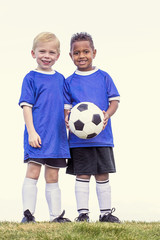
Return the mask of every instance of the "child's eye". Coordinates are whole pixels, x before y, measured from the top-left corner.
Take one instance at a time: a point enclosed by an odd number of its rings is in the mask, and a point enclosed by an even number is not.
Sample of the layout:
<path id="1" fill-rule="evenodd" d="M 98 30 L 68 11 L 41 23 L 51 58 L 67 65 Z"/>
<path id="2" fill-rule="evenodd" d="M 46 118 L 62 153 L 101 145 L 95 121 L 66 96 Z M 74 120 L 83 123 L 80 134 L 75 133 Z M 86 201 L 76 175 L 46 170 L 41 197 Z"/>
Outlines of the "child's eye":
<path id="1" fill-rule="evenodd" d="M 85 50 L 84 53 L 87 54 L 90 52 L 87 50 Z"/>
<path id="2" fill-rule="evenodd" d="M 78 55 L 79 53 L 78 52 L 74 52 L 74 55 Z"/>
<path id="3" fill-rule="evenodd" d="M 56 54 L 56 52 L 50 52 L 50 54 Z"/>

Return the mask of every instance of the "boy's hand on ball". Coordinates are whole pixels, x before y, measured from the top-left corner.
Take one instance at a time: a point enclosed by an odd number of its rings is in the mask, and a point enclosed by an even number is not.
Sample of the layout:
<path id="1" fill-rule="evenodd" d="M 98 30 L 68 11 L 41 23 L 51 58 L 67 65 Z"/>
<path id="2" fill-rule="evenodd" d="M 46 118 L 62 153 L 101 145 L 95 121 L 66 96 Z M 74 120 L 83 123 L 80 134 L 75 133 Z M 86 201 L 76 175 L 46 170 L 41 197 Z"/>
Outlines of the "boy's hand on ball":
<path id="1" fill-rule="evenodd" d="M 103 110 L 104 117 L 103 122 L 103 130 L 104 130 L 108 122 L 109 118 L 109 114 Z"/>

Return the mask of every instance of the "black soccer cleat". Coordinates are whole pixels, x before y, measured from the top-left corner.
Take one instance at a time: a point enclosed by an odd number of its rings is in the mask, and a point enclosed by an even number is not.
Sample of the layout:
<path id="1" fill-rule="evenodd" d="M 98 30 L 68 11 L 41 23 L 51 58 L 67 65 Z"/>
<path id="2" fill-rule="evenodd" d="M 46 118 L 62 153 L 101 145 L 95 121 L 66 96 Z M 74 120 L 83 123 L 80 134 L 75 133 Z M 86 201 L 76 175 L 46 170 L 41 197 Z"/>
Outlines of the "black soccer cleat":
<path id="1" fill-rule="evenodd" d="M 100 215 L 99 220 L 101 222 L 105 222 L 116 223 L 120 223 L 120 221 L 117 217 L 112 215 L 112 214 L 115 210 L 115 208 L 112 208 L 110 213 L 107 213 L 102 216 L 102 218 Z"/>
<path id="2" fill-rule="evenodd" d="M 88 213 L 82 213 L 74 220 L 77 222 L 85 222 L 83 221 L 89 222 L 89 218 Z"/>
<path id="3" fill-rule="evenodd" d="M 52 222 L 56 222 L 61 223 L 71 222 L 72 221 L 67 218 L 65 218 L 63 217 L 65 213 L 65 210 L 64 210 L 61 215 L 53 220 Z"/>
<path id="4" fill-rule="evenodd" d="M 24 212 L 24 216 L 21 222 L 22 223 L 29 223 L 30 222 L 35 223 L 35 218 L 28 209 L 25 211 Z"/>

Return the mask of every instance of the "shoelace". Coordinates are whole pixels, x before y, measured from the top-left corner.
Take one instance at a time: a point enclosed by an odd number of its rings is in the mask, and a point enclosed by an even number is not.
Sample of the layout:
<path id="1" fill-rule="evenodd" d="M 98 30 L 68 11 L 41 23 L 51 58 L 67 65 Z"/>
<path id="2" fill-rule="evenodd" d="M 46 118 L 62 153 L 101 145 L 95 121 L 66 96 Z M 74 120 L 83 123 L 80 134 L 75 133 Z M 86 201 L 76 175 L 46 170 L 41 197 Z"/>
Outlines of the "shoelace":
<path id="1" fill-rule="evenodd" d="M 111 213 L 105 213 L 104 216 L 108 216 L 112 214 L 114 212 L 115 212 L 116 209 L 114 208 L 112 208 L 110 212 Z"/>
<path id="2" fill-rule="evenodd" d="M 110 216 L 113 212 L 115 212 L 116 209 L 114 208 L 112 208 L 110 214 L 109 212 Z"/>
<path id="3" fill-rule="evenodd" d="M 108 218 L 112 217 L 112 213 L 115 212 L 115 208 L 112 208 L 110 213 L 105 213 L 102 218 L 103 219 L 104 218 L 108 219 Z"/>
<path id="4" fill-rule="evenodd" d="M 112 208 L 110 213 L 107 213 L 103 215 L 102 220 L 103 218 L 106 219 L 104 218 L 112 220 L 118 220 L 116 221 L 120 223 L 119 219 L 111 214 L 114 212 L 115 212 L 115 208 Z"/>

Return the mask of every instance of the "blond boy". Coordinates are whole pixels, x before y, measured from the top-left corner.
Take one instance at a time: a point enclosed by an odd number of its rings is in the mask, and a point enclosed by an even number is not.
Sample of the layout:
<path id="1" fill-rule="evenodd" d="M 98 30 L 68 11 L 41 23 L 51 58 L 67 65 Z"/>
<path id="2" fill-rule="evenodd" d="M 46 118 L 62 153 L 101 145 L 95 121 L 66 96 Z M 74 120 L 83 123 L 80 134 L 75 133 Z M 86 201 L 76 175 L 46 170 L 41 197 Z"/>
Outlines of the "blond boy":
<path id="1" fill-rule="evenodd" d="M 34 38 L 31 54 L 33 58 L 37 61 L 37 68 L 29 72 L 25 77 L 23 81 L 21 94 L 19 104 L 23 109 L 25 123 L 24 140 L 24 162 L 27 163 L 27 169 L 22 191 L 23 206 L 24 216 L 22 220 L 23 223 L 30 222 L 35 222 L 34 214 L 36 205 L 37 193 L 37 182 L 40 175 L 41 166 L 45 164 L 45 177 L 46 185 L 45 194 L 48 205 L 51 222 L 67 222 L 71 220 L 63 218 L 64 212 L 61 215 L 61 192 L 58 183 L 58 178 L 59 168 L 66 167 L 66 158 L 70 157 L 64 118 L 63 88 L 64 78 L 61 74 L 53 70 L 52 67 L 58 59 L 60 55 L 60 43 L 57 37 L 53 33 L 43 32 Z"/>

